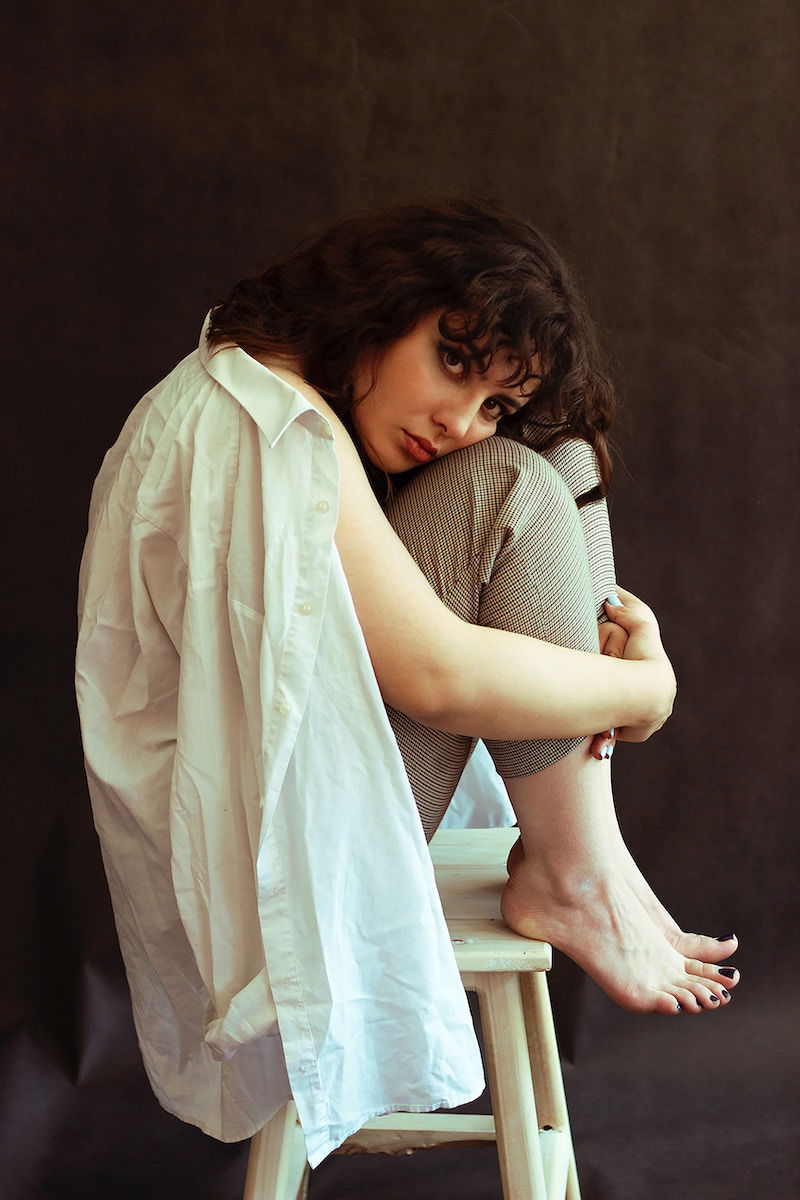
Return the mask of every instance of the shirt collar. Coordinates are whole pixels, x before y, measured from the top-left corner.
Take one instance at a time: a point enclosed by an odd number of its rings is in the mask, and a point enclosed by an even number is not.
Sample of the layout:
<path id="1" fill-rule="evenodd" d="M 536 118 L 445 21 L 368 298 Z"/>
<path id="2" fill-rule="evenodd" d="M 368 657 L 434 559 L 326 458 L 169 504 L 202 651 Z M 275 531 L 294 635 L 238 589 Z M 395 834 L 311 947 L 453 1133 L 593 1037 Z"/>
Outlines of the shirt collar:
<path id="1" fill-rule="evenodd" d="M 264 434 L 270 448 L 274 447 L 288 427 L 296 420 L 308 413 L 303 422 L 312 432 L 328 440 L 333 440 L 333 433 L 327 419 L 298 391 L 234 343 L 226 343 L 219 347 L 209 347 L 206 336 L 210 325 L 210 311 L 202 328 L 198 348 L 200 362 L 208 373 L 235 398 L 240 405 L 247 411 Z"/>

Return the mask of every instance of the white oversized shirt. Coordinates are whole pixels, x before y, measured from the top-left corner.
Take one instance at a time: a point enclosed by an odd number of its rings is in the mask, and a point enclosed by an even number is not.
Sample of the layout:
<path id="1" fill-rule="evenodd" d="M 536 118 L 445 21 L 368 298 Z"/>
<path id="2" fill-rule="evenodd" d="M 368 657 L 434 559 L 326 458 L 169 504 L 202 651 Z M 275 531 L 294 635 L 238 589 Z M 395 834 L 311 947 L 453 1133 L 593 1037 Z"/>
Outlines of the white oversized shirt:
<path id="1" fill-rule="evenodd" d="M 134 407 L 93 486 L 79 583 L 76 687 L 87 776 L 144 1063 L 155 1094 L 165 1108 L 223 1141 L 243 1139 L 260 1128 L 293 1095 L 313 1166 L 371 1117 L 392 1110 L 422 1111 L 465 1103 L 484 1088 L 479 1052 L 437 893 L 430 857 L 399 753 L 390 729 L 333 538 L 338 508 L 338 466 L 330 423 L 297 391 L 236 346 L 208 352 L 204 328 L 199 347 Z"/>

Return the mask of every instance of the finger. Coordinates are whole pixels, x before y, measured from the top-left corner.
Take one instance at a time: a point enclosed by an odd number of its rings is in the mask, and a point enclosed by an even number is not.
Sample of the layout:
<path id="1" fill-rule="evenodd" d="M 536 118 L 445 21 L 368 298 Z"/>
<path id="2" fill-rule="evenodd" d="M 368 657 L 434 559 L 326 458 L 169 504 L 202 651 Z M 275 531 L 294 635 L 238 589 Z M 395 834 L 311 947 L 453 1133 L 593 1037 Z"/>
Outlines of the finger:
<path id="1" fill-rule="evenodd" d="M 645 605 L 637 601 L 635 605 L 630 607 L 621 605 L 616 607 L 610 600 L 605 600 L 605 607 L 606 612 L 611 622 L 618 625 L 629 633 L 637 626 L 645 622 L 652 622 L 652 615 Z"/>
<path id="2" fill-rule="evenodd" d="M 652 609 L 643 601 L 632 593 L 618 585 L 610 594 L 605 604 L 611 604 L 615 613 L 626 610 L 639 613 L 646 618 L 656 619 Z"/>
<path id="3" fill-rule="evenodd" d="M 606 733 L 599 733 L 593 737 L 590 746 L 590 753 L 592 757 L 599 761 L 603 756 L 601 752 L 606 740 Z"/>
<path id="4" fill-rule="evenodd" d="M 611 730 L 595 735 L 592 740 L 590 747 L 590 752 L 593 757 L 600 761 L 609 759 L 613 753 L 614 747 L 616 742 L 615 729 Z"/>
<path id="5" fill-rule="evenodd" d="M 616 605 L 610 597 L 604 601 L 604 607 L 610 623 L 616 624 L 626 630 L 636 623 L 637 618 L 633 611 L 627 609 L 621 605 Z"/>
<path id="6" fill-rule="evenodd" d="M 622 658 L 629 636 L 626 630 L 612 621 L 608 621 L 599 625 L 600 651 L 603 655 Z"/>
<path id="7" fill-rule="evenodd" d="M 622 605 L 628 605 L 632 603 L 643 603 L 637 596 L 617 584 L 615 591 L 617 598 L 621 601 Z"/>
<path id="8" fill-rule="evenodd" d="M 604 620 L 598 620 L 598 635 L 601 652 L 610 635 L 615 623 L 606 619 Z"/>

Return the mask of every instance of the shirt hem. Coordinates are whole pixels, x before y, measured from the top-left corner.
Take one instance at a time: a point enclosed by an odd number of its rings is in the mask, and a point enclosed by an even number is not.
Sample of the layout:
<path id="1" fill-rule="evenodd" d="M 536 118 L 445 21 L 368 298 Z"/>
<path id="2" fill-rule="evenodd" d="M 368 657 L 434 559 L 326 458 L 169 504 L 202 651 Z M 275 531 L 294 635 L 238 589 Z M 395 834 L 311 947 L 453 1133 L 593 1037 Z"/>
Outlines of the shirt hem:
<path id="1" fill-rule="evenodd" d="M 154 1093 L 159 1104 L 166 1112 L 180 1120 L 198 1128 L 206 1135 L 218 1141 L 228 1144 L 250 1139 L 263 1129 L 286 1101 L 279 1104 L 272 1114 L 262 1121 L 249 1124 L 246 1132 L 225 1135 L 219 1130 L 197 1116 L 182 1113 L 163 1100 L 158 1094 Z"/>
<path id="2" fill-rule="evenodd" d="M 451 1109 L 475 1100 L 484 1092 L 486 1084 L 483 1079 L 478 1087 L 469 1089 L 464 1093 L 423 1104 L 414 1105 L 401 1102 L 368 1110 L 354 1123 L 321 1138 L 318 1131 L 314 1131 L 305 1141 L 309 1166 L 313 1169 L 343 1144 L 346 1139 L 361 1129 L 367 1121 L 381 1116 L 399 1112 L 417 1113 L 434 1112 L 444 1108 Z M 245 1132 L 227 1134 L 198 1117 L 181 1112 L 154 1093 L 160 1107 L 175 1118 L 199 1128 L 204 1134 L 226 1144 L 249 1140 L 262 1130 L 284 1104 L 279 1104 L 270 1116 L 248 1125 Z"/>
<path id="3" fill-rule="evenodd" d="M 307 1158 L 311 1169 L 316 1168 L 326 1158 L 343 1144 L 346 1139 L 361 1129 L 367 1121 L 382 1116 L 399 1112 L 416 1113 L 435 1112 L 442 1108 L 451 1109 L 470 1102 L 482 1094 L 486 1086 L 483 1079 L 477 1090 L 471 1089 L 459 1096 L 452 1096 L 428 1103 L 415 1105 L 404 1103 L 398 1103 L 369 1110 L 360 1117 L 358 1121 L 351 1126 L 347 1126 L 319 1142 L 315 1139 L 306 1139 Z"/>

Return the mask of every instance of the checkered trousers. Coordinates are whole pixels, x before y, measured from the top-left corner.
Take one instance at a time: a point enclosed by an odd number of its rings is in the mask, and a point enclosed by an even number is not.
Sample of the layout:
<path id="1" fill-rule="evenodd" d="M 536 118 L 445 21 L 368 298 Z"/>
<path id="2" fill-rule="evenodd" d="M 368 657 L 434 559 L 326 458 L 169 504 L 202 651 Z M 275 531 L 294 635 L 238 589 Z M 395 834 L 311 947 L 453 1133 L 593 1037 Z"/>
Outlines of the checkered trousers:
<path id="1" fill-rule="evenodd" d="M 465 621 L 515 632 L 584 651 L 598 651 L 597 623 L 604 599 L 614 587 L 614 567 L 606 504 L 598 500 L 578 509 L 573 499 L 597 485 L 597 471 L 593 452 L 587 443 L 574 439 L 543 455 L 507 438 L 496 436 L 427 464 L 388 502 L 388 519 L 444 603 Z M 400 749 L 428 841 L 437 829 L 476 741 L 470 737 L 433 730 L 387 706 L 389 719 Z M 520 741 L 486 741 L 499 775 L 510 779 L 540 771 L 561 759 L 581 742 L 581 738 Z"/>

